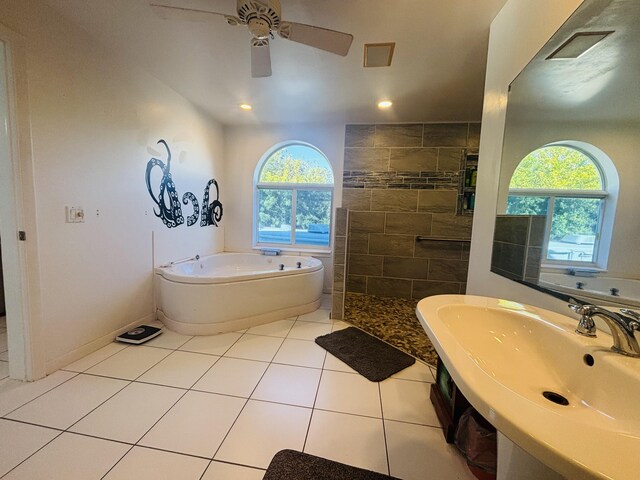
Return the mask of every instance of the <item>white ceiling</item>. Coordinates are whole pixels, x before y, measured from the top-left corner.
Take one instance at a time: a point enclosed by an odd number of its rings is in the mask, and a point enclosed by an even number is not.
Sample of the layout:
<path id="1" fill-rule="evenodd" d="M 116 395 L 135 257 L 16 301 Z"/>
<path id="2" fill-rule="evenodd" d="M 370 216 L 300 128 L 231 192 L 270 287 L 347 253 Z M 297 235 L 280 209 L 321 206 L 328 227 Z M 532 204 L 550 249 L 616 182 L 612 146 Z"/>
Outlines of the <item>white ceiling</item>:
<path id="1" fill-rule="evenodd" d="M 354 40 L 348 57 L 341 57 L 276 37 L 271 43 L 273 77 L 252 79 L 250 72 L 250 35 L 246 28 L 228 26 L 222 17 L 213 24 L 161 20 L 151 11 L 146 0 L 45 0 L 103 44 L 129 56 L 131 60 L 225 124 L 324 122 L 370 123 L 379 122 L 420 122 L 480 120 L 489 29 L 490 23 L 507 0 L 281 0 L 284 20 L 325 27 L 353 34 Z M 391 68 L 363 68 L 363 43 L 397 42 Z M 166 0 L 159 3 L 235 14 L 235 0 Z M 383 98 L 392 98 L 394 105 L 387 113 L 377 109 L 376 102 Z M 238 105 L 245 102 L 255 106 L 252 112 L 239 111 Z"/>

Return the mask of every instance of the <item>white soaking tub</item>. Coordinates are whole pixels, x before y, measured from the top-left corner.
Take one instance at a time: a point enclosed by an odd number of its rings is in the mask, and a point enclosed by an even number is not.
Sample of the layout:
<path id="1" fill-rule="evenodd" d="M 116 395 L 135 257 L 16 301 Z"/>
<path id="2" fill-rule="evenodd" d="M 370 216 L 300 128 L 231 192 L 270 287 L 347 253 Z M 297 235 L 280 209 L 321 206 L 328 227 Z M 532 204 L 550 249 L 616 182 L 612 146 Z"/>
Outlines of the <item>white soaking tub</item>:
<path id="1" fill-rule="evenodd" d="M 539 281 L 540 286 L 578 297 L 597 305 L 607 305 L 616 307 L 623 306 L 629 306 L 640 307 L 640 280 L 601 276 L 587 277 L 570 275 L 563 273 L 542 272 Z M 611 294 L 614 288 L 616 295 Z"/>
<path id="2" fill-rule="evenodd" d="M 242 329 L 314 311 L 319 308 L 324 276 L 322 263 L 315 258 L 298 256 L 269 256 L 241 253 L 221 253 L 193 260 L 174 263 L 168 266 L 156 268 L 155 286 L 158 318 L 171 330 L 188 335 L 209 335 Z"/>

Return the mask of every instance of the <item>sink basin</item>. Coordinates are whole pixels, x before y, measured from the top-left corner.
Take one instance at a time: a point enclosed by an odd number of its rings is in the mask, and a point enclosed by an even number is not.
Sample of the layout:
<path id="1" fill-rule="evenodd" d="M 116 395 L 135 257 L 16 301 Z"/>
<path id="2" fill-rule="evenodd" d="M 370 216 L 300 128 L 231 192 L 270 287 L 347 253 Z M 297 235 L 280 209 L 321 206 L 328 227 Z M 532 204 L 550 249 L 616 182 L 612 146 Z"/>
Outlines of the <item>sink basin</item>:
<path id="1" fill-rule="evenodd" d="M 640 464 L 632 460 L 640 449 L 640 359 L 624 357 L 611 351 L 612 340 L 610 335 L 600 332 L 597 338 L 581 337 L 574 332 L 577 320 L 543 309 L 504 300 L 463 295 L 442 295 L 423 299 L 418 303 L 417 316 L 457 385 L 474 407 L 509 439 L 553 469 L 568 478 L 640 479 Z"/>

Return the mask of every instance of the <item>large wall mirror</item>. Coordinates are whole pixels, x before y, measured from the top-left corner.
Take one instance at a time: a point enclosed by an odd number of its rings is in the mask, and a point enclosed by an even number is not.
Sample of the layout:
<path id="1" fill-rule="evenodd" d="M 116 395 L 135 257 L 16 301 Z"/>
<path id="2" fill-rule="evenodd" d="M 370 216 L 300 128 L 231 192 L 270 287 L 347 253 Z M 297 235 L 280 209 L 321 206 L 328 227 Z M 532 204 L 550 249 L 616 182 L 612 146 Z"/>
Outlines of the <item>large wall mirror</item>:
<path id="1" fill-rule="evenodd" d="M 501 168 L 491 270 L 510 279 L 550 292 L 559 292 L 591 303 L 640 306 L 640 0 L 585 0 L 575 12 L 510 85 Z"/>

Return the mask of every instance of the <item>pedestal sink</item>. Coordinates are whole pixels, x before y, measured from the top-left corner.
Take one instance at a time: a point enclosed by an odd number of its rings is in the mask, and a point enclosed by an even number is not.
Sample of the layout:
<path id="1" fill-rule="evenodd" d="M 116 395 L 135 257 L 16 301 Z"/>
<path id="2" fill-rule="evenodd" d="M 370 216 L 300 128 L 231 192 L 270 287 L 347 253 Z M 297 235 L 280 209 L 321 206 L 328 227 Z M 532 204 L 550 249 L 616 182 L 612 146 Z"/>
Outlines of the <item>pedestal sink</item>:
<path id="1" fill-rule="evenodd" d="M 626 357 L 611 351 L 611 336 L 603 332 L 598 332 L 598 338 L 587 338 L 575 334 L 576 320 L 550 311 L 505 300 L 465 295 L 443 295 L 425 298 L 418 303 L 417 316 L 457 385 L 473 406 L 505 436 L 526 452 L 568 479 L 640 479 L 640 463 L 636 460 L 640 450 L 640 359 Z"/>

